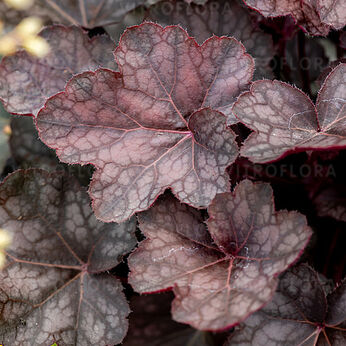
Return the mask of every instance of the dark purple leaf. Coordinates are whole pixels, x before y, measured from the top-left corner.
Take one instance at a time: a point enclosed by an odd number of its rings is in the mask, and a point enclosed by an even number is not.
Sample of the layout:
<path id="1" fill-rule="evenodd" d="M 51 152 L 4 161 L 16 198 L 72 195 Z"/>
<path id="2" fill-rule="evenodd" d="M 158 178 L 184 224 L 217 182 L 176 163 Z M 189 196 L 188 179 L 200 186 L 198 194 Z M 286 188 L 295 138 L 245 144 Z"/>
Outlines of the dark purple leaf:
<path id="1" fill-rule="evenodd" d="M 346 342 L 346 329 L 344 324 L 346 319 L 346 296 L 345 283 L 341 284 L 336 290 L 327 296 L 316 273 L 308 265 L 301 265 L 290 270 L 282 276 L 278 289 L 273 299 L 265 308 L 249 317 L 245 322 L 243 328 L 231 336 L 226 346 L 246 345 L 271 346 L 287 346 L 314 345 L 343 346 Z"/>
<path id="2" fill-rule="evenodd" d="M 344 31 L 341 33 L 340 40 L 340 46 L 344 49 L 346 49 L 346 31 Z"/>
<path id="3" fill-rule="evenodd" d="M 221 36 L 225 35 L 234 37 L 243 43 L 248 52 L 255 58 L 255 79 L 262 79 L 263 77 L 272 78 L 273 75 L 269 64 L 274 55 L 274 49 L 272 40 L 270 35 L 254 28 L 249 11 L 242 7 L 237 0 L 208 1 L 203 7 L 179 1 L 162 1 L 150 8 L 147 19 L 157 22 L 162 25 L 167 25 L 178 24 L 187 30 L 189 34 L 195 38 L 198 43 L 202 44 L 205 40 L 214 35 Z"/>
<path id="4" fill-rule="evenodd" d="M 5 111 L 0 102 L 0 175 L 3 170 L 6 164 L 6 162 L 10 155 L 10 151 L 8 143 L 9 137 L 9 133 L 10 115 L 6 112 Z"/>
<path id="5" fill-rule="evenodd" d="M 120 21 L 125 14 L 140 5 L 144 4 L 148 0 L 81 0 L 77 1 L 73 0 L 38 0 L 40 7 L 43 7 L 48 14 L 56 21 L 68 24 L 80 25 L 87 28 L 91 28 L 99 26 L 104 26 L 115 23 Z"/>
<path id="6" fill-rule="evenodd" d="M 273 17 L 290 15 L 294 18 L 298 25 L 302 26 L 310 35 L 327 36 L 330 29 L 329 25 L 321 21 L 317 6 L 318 0 L 242 0 L 250 7 L 257 10 L 266 17 Z"/>
<path id="7" fill-rule="evenodd" d="M 288 84 L 278 81 L 272 81 L 266 80 L 254 82 L 249 92 L 242 94 L 233 107 L 233 111 L 239 120 L 255 131 L 247 139 L 242 147 L 241 154 L 256 163 L 264 163 L 276 160 L 292 152 L 310 150 L 344 148 L 346 144 L 346 64 L 340 64 L 329 74 L 321 88 L 315 106 L 310 99 L 300 90 Z"/>
<path id="8" fill-rule="evenodd" d="M 239 323 L 270 300 L 277 286 L 277 275 L 297 259 L 309 240 L 311 233 L 304 217 L 298 213 L 285 211 L 275 212 L 272 191 L 267 183 L 254 184 L 249 181 L 243 181 L 238 185 L 233 193 L 218 194 L 208 209 L 210 218 L 207 222 L 209 233 L 198 217 L 190 215 L 186 227 L 179 226 L 185 224 L 187 207 L 180 204 L 173 198 L 164 199 L 158 202 L 149 210 L 139 215 L 140 228 L 147 238 L 129 258 L 129 264 L 131 272 L 129 281 L 136 291 L 141 293 L 158 291 L 173 288 L 176 297 L 172 305 L 172 315 L 174 320 L 189 324 L 198 329 L 207 330 L 221 330 Z M 200 237 L 203 241 L 197 240 L 195 236 L 191 236 L 192 220 L 194 220 L 194 229 L 200 228 Z"/>
<path id="9" fill-rule="evenodd" d="M 100 67 L 106 67 L 112 69 L 117 69 L 112 52 L 115 44 L 106 36 L 99 36 L 89 39 L 88 35 L 79 28 L 71 26 L 69 28 L 59 25 L 45 28 L 40 35 L 46 39 L 50 46 L 51 52 L 44 58 L 37 58 L 24 51 L 20 51 L 11 56 L 3 58 L 0 67 L 0 96 L 7 111 L 16 114 L 32 114 L 36 115 L 39 110 L 44 104 L 47 98 L 65 89 L 66 83 L 73 75 L 84 71 L 95 70 Z"/>
<path id="10" fill-rule="evenodd" d="M 338 185 L 334 184 L 336 185 L 326 187 L 320 190 L 316 196 L 314 197 L 313 202 L 316 207 L 318 215 L 322 217 L 329 216 L 327 217 L 332 217 L 338 220 L 346 222 L 346 187 L 343 185 Z"/>
<path id="11" fill-rule="evenodd" d="M 301 33 L 298 32 L 291 40 L 287 40 L 285 46 L 285 59 L 289 68 L 289 74 L 290 80 L 294 81 L 295 85 L 299 88 L 304 88 L 309 89 L 312 83 L 313 83 L 319 78 L 321 73 L 328 67 L 329 60 L 325 53 L 325 49 L 321 43 L 326 41 L 318 37 L 309 37 L 306 35 L 303 36 L 304 54 L 302 57 L 301 46 L 302 42 L 300 42 L 301 38 Z M 325 78 L 331 72 L 333 68 L 340 64 L 340 62 L 335 64 L 324 77 Z M 322 85 L 318 85 L 319 88 Z M 317 91 L 313 90 L 317 93 Z"/>
<path id="12" fill-rule="evenodd" d="M 7 250 L 7 265 L 0 273 L 0 344 L 13 346 L 32 345 L 50 345 L 56 342 L 60 345 L 107 345 L 121 342 L 127 331 L 127 319 L 129 308 L 123 293 L 121 283 L 112 276 L 104 274 L 96 274 L 112 268 L 120 262 L 124 254 L 130 251 L 136 243 L 134 233 L 136 225 L 133 219 L 120 225 L 114 224 L 104 224 L 96 220 L 89 205 L 88 195 L 76 182 L 72 177 L 59 174 L 52 174 L 39 170 L 20 170 L 8 176 L 0 186 L 0 225 L 12 235 L 12 243 Z"/>
<path id="13" fill-rule="evenodd" d="M 38 116 L 37 125 L 43 142 L 57 150 L 57 154 L 63 162 L 84 164 L 91 163 L 97 168 L 90 190 L 95 213 L 100 220 L 121 222 L 136 212 L 147 209 L 164 190 L 170 187 L 179 199 L 196 207 L 206 207 L 218 192 L 228 191 L 228 177 L 224 170 L 237 158 L 238 150 L 233 132 L 226 128 L 226 117 L 218 111 L 203 107 L 213 107 L 227 114 L 236 97 L 250 79 L 253 71 L 253 60 L 245 53 L 242 45 L 234 39 L 213 37 L 200 46 L 179 27 L 175 26 L 164 28 L 151 23 L 147 23 L 126 30 L 115 55 L 122 74 L 102 69 L 94 73 L 84 73 L 69 81 L 65 92 L 52 97 Z"/>
<path id="14" fill-rule="evenodd" d="M 49 170 L 58 164 L 55 152 L 42 143 L 38 137 L 38 134 L 33 121 L 33 117 L 12 117 L 11 122 L 11 135 L 9 141 L 9 145 L 11 150 L 11 154 L 17 164 L 22 168 L 44 168 Z"/>

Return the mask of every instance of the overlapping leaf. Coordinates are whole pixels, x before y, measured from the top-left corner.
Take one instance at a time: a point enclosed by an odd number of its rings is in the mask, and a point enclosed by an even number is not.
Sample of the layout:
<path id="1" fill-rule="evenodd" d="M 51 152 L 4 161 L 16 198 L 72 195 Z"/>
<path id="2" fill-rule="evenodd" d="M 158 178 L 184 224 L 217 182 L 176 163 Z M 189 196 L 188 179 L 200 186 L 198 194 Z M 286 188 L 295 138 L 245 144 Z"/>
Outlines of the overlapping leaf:
<path id="1" fill-rule="evenodd" d="M 172 288 L 176 296 L 172 306 L 172 315 L 176 321 L 190 324 L 197 329 L 217 330 L 224 329 L 240 322 L 269 301 L 276 288 L 277 282 L 276 275 L 284 270 L 297 258 L 308 242 L 311 232 L 303 216 L 295 212 L 275 212 L 272 200 L 272 190 L 267 183 L 254 184 L 249 181 L 243 181 L 238 185 L 233 193 L 218 194 L 208 209 L 210 218 L 207 222 L 209 233 L 196 212 L 172 199 L 165 199 L 156 203 L 150 210 L 139 215 L 140 228 L 147 238 L 129 258 L 129 263 L 131 272 L 129 281 L 136 291 L 143 293 Z"/>
<path id="2" fill-rule="evenodd" d="M 50 172 L 66 172 L 75 177 L 81 185 L 88 186 L 92 177 L 93 169 L 91 165 L 86 166 L 74 165 L 67 165 L 59 161 L 54 150 L 49 148 L 39 139 L 36 127 L 33 122 L 33 117 L 12 117 L 11 122 L 11 134 L 9 142 L 11 156 L 14 160 L 15 169 L 39 168 L 44 169 Z"/>
<path id="3" fill-rule="evenodd" d="M 32 114 L 36 115 L 38 111 L 44 104 L 47 98 L 65 89 L 66 83 L 73 75 L 84 71 L 95 70 L 100 67 L 104 67 L 112 69 L 117 69 L 112 52 L 115 44 L 106 36 L 97 36 L 90 40 L 87 34 L 77 27 L 66 27 L 58 25 L 45 28 L 40 35 L 46 39 L 50 46 L 51 52 L 44 58 L 40 59 L 32 56 L 24 51 L 20 51 L 13 55 L 3 59 L 0 65 L 0 97 L 3 101 L 5 107 L 9 112 L 17 114 Z"/>
<path id="4" fill-rule="evenodd" d="M 11 122 L 11 135 L 9 141 L 9 145 L 11 150 L 11 154 L 17 165 L 21 168 L 44 168 L 48 170 L 59 163 L 57 158 L 55 152 L 42 143 L 38 137 L 38 134 L 33 121 L 33 117 L 12 117 Z"/>
<path id="5" fill-rule="evenodd" d="M 268 17 L 273 17 L 291 15 L 296 20 L 297 24 L 301 26 L 312 35 L 320 35 L 325 36 L 329 33 L 330 27 L 328 24 L 322 22 L 318 12 L 317 1 L 319 0 L 243 0 L 248 6 L 257 10 L 265 16 Z"/>
<path id="6" fill-rule="evenodd" d="M 250 90 L 239 97 L 232 110 L 239 120 L 255 131 L 246 140 L 241 150 L 242 155 L 257 163 L 263 163 L 276 160 L 291 152 L 302 151 L 309 149 L 325 149 L 342 148 L 346 146 L 346 64 L 340 64 L 329 74 L 319 92 L 316 105 L 302 92 L 294 87 L 282 82 L 265 80 L 254 82 Z"/>
<path id="7" fill-rule="evenodd" d="M 263 309 L 247 319 L 242 330 L 234 334 L 226 345 L 256 345 L 260 346 L 269 345 L 273 346 L 324 345 L 342 346 L 346 344 L 346 287 L 345 282 L 327 296 L 316 274 L 308 265 L 300 265 L 284 274 L 272 301 Z"/>
<path id="8" fill-rule="evenodd" d="M 226 128 L 226 116 L 205 106 L 228 112 L 236 97 L 252 77 L 253 62 L 250 56 L 245 54 L 243 46 L 234 39 L 213 37 L 200 46 L 179 27 L 175 26 L 164 28 L 151 23 L 147 23 L 130 28 L 123 35 L 115 54 L 122 75 L 102 68 L 95 73 L 84 73 L 71 80 L 68 84 L 65 92 L 52 97 L 38 115 L 37 124 L 43 142 L 57 150 L 57 154 L 63 162 L 84 164 L 91 163 L 97 168 L 90 189 L 95 214 L 102 220 L 119 222 L 129 217 L 135 212 L 147 209 L 166 188 L 171 187 L 178 199 L 197 207 L 206 207 L 215 195 L 228 189 L 228 177 L 224 169 L 235 160 L 238 151 L 233 132 Z"/>
<path id="9" fill-rule="evenodd" d="M 38 0 L 39 3 L 51 17 L 53 20 L 67 24 L 80 25 L 84 27 L 91 28 L 99 26 L 103 26 L 118 22 L 128 12 L 140 5 L 144 4 L 147 0 L 105 0 L 101 1 L 97 0 L 82 0 L 78 1 L 72 0 Z"/>
<path id="10" fill-rule="evenodd" d="M 263 77 L 272 78 L 272 73 L 269 64 L 274 55 L 273 43 L 270 35 L 254 28 L 249 12 L 239 4 L 237 0 L 208 1 L 203 8 L 193 4 L 188 4 L 183 1 L 178 0 L 176 1 L 162 1 L 150 8 L 147 19 L 166 25 L 178 24 L 185 28 L 200 44 L 213 35 L 221 36 L 225 35 L 234 37 L 242 42 L 248 51 L 255 59 L 255 79 L 262 79 Z"/>
<path id="11" fill-rule="evenodd" d="M 52 345 L 55 341 L 59 345 L 107 345 L 121 342 L 126 333 L 129 308 L 122 291 L 122 284 L 112 276 L 104 274 L 95 275 L 116 266 L 121 261 L 121 257 L 135 245 L 135 221 L 131 220 L 121 225 L 100 223 L 93 215 L 86 192 L 69 176 L 58 174 L 49 174 L 40 170 L 20 170 L 6 178 L 0 187 L 0 223 L 12 236 L 12 242 L 7 252 L 7 265 L 0 274 L 0 344 L 16 346 L 29 345 Z"/>

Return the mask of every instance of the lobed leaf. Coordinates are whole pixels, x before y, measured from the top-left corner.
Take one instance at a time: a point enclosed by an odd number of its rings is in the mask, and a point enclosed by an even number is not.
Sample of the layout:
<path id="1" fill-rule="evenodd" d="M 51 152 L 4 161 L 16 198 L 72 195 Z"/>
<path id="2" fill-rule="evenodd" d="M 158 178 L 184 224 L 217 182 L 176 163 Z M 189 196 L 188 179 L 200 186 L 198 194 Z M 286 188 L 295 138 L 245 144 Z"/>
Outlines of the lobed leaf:
<path id="1" fill-rule="evenodd" d="M 129 256 L 130 275 L 129 282 L 138 293 L 154 292 L 172 288 L 176 297 L 172 305 L 172 315 L 174 320 L 189 324 L 198 329 L 221 330 L 239 323 L 270 300 L 277 286 L 276 276 L 296 260 L 308 242 L 311 232 L 304 217 L 298 213 L 285 211 L 275 212 L 272 197 L 272 191 L 269 185 L 264 183 L 254 184 L 249 181 L 242 181 L 236 188 L 234 193 L 225 193 L 217 195 L 208 210 L 210 218 L 207 222 L 208 230 L 193 211 L 187 219 L 187 212 L 190 208 L 171 198 L 164 199 L 158 202 L 149 210 L 139 215 L 140 228 L 146 237 L 137 250 Z M 190 235 L 191 229 L 198 229 L 199 238 Z"/>
<path id="2" fill-rule="evenodd" d="M 226 346 L 237 345 L 268 345 L 272 346 L 325 345 L 343 346 L 346 342 L 345 333 L 346 329 L 344 324 L 346 319 L 345 309 L 346 305 L 346 296 L 345 283 L 341 284 L 338 288 L 327 296 L 315 272 L 308 265 L 300 265 L 299 267 L 293 268 L 284 274 L 272 301 L 263 309 L 246 320 L 243 328 L 231 336 Z"/>
<path id="3" fill-rule="evenodd" d="M 0 186 L 0 224 L 12 235 L 12 242 L 7 251 L 7 265 L 0 273 L 0 343 L 13 346 L 32 345 L 50 345 L 55 342 L 61 345 L 101 345 L 116 344 L 122 341 L 127 331 L 127 317 L 129 313 L 129 308 L 119 281 L 112 276 L 100 273 L 114 267 L 121 261 L 122 255 L 130 251 L 136 242 L 134 234 L 136 224 L 133 219 L 120 225 L 114 224 L 104 224 L 96 220 L 89 205 L 89 199 L 85 191 L 69 176 L 58 174 L 52 174 L 39 170 L 20 170 L 8 176 Z"/>
<path id="4" fill-rule="evenodd" d="M 346 147 L 346 64 L 339 64 L 329 75 L 321 86 L 315 107 L 310 99 L 300 90 L 283 82 L 266 80 L 254 82 L 250 90 L 239 97 L 233 108 L 233 112 L 240 121 L 255 131 L 247 139 L 242 147 L 241 154 L 256 163 L 264 163 L 276 160 L 292 152 L 308 150 L 342 148 Z"/>
<path id="5" fill-rule="evenodd" d="M 36 115 L 45 102 L 47 98 L 65 89 L 66 82 L 74 75 L 81 72 L 91 70 L 95 70 L 100 67 L 106 67 L 112 69 L 118 69 L 111 52 L 114 47 L 114 43 L 106 36 L 96 36 L 90 40 L 87 34 L 81 29 L 73 26 L 67 27 L 57 25 L 44 28 L 40 35 L 46 39 L 50 46 L 51 52 L 44 58 L 37 58 L 24 51 L 20 51 L 13 55 L 3 58 L 0 65 L 0 97 L 7 111 L 16 114 L 32 114 Z"/>
<path id="6" fill-rule="evenodd" d="M 196 207 L 206 207 L 218 192 L 228 191 L 228 177 L 224 170 L 237 158 L 238 150 L 233 132 L 226 128 L 226 117 L 210 107 L 227 112 L 236 97 L 252 76 L 253 62 L 250 56 L 245 53 L 242 45 L 234 39 L 213 37 L 200 46 L 179 27 L 175 26 L 164 28 L 151 23 L 147 23 L 126 30 L 115 53 L 121 74 L 104 69 L 79 75 L 69 82 L 65 92 L 52 97 L 38 115 L 36 124 L 43 142 L 55 149 L 60 159 L 67 163 L 93 164 L 97 169 L 89 190 L 96 215 L 100 220 L 121 222 L 136 212 L 147 209 L 164 190 L 170 187 L 179 199 Z"/>
<path id="7" fill-rule="evenodd" d="M 266 17 L 273 17 L 290 15 L 294 18 L 298 25 L 302 26 L 310 35 L 327 36 L 330 29 L 329 25 L 321 21 L 318 9 L 317 0 L 243 0 L 245 4 L 252 8 L 257 10 Z"/>
<path id="8" fill-rule="evenodd" d="M 185 28 L 195 38 L 198 43 L 202 44 L 205 40 L 214 35 L 219 36 L 232 36 L 243 43 L 249 53 L 254 57 L 256 64 L 255 75 L 255 79 L 272 78 L 273 74 L 269 65 L 274 55 L 274 48 L 271 36 L 255 28 L 252 22 L 252 18 L 247 10 L 241 6 L 237 0 L 208 1 L 203 7 L 192 4 L 188 4 L 181 0 L 173 1 L 162 1 L 155 5 L 149 8 L 147 18 L 162 25 L 167 25 L 178 24 Z"/>

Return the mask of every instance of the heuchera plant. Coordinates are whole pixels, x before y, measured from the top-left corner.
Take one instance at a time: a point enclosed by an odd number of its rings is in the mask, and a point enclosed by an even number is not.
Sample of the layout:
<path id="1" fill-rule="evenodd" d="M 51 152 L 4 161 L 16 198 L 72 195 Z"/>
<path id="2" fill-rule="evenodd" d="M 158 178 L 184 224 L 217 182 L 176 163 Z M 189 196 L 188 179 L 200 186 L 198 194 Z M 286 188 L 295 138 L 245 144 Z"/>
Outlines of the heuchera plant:
<path id="1" fill-rule="evenodd" d="M 274 345 L 346 345 L 345 239 L 346 205 L 345 201 L 346 91 L 345 35 L 341 30 L 346 24 L 345 1 L 306 0 L 288 1 L 233 0 L 207 1 L 83 0 L 78 2 L 61 0 L 39 0 L 26 12 L 7 11 L 1 2 L 0 11 L 10 27 L 25 15 L 38 14 L 47 25 L 40 34 L 50 45 L 50 53 L 41 59 L 22 51 L 2 58 L 0 65 L 0 98 L 7 113 L 1 109 L 1 139 L 0 227 L 11 241 L 0 249 L 7 259 L 0 271 L 0 344 L 4 346 L 173 345 Z"/>

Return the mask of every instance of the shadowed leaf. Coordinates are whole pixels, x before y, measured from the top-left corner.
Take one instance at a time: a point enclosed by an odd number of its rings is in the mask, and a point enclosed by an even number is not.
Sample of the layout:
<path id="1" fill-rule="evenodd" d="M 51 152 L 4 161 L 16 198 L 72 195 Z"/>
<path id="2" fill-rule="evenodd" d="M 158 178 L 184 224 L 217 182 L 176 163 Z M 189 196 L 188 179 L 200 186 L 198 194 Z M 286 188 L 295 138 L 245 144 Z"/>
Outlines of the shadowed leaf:
<path id="1" fill-rule="evenodd" d="M 330 26 L 322 22 L 318 12 L 317 3 L 318 0 L 243 0 L 250 7 L 257 10 L 266 17 L 273 17 L 290 15 L 294 18 L 298 25 L 302 26 L 310 35 L 327 36 L 330 30 Z"/>
<path id="2" fill-rule="evenodd" d="M 308 265 L 301 265 L 292 269 L 283 275 L 273 299 L 265 308 L 249 317 L 244 324 L 243 328 L 231 336 L 226 346 L 240 345 L 277 346 L 298 346 L 302 345 L 335 346 L 345 345 L 346 341 L 346 322 L 346 294 L 345 283 L 341 284 L 338 288 L 327 296 L 315 272 Z"/>
<path id="3" fill-rule="evenodd" d="M 233 193 L 218 194 L 208 209 L 210 218 L 207 222 L 209 233 L 198 217 L 192 213 L 187 220 L 188 207 L 180 204 L 173 198 L 160 200 L 149 210 L 139 215 L 140 228 L 147 238 L 129 258 L 129 264 L 131 272 L 129 281 L 136 291 L 141 293 L 158 291 L 172 288 L 176 297 L 172 305 L 172 315 L 174 320 L 189 324 L 198 329 L 207 330 L 221 330 L 239 323 L 270 300 L 277 286 L 277 275 L 288 267 L 300 254 L 309 240 L 311 233 L 304 217 L 298 213 L 285 211 L 275 212 L 272 197 L 272 190 L 267 183 L 254 184 L 249 181 L 243 181 L 238 185 Z M 198 236 L 191 236 L 191 229 L 195 229 Z"/>
<path id="4" fill-rule="evenodd" d="M 150 22 L 139 26 L 130 28 L 123 35 L 115 54 L 121 74 L 102 69 L 94 73 L 84 73 L 71 80 L 68 84 L 65 92 L 52 97 L 41 111 L 37 119 L 37 125 L 42 141 L 56 150 L 59 157 L 63 162 L 84 164 L 92 163 L 97 169 L 89 190 L 91 195 L 96 216 L 102 220 L 119 222 L 130 217 L 133 213 L 147 209 L 164 190 L 170 187 L 179 199 L 196 207 L 206 207 L 215 195 L 228 189 L 228 177 L 224 170 L 236 159 L 238 150 L 233 132 L 226 127 L 226 117 L 219 112 L 206 107 L 213 107 L 227 114 L 236 97 L 252 75 L 253 61 L 236 39 L 212 37 L 200 47 L 178 26 L 163 28 Z"/>
<path id="5" fill-rule="evenodd" d="M 96 36 L 90 40 L 88 36 L 82 29 L 73 26 L 67 27 L 59 25 L 45 28 L 40 35 L 46 39 L 50 46 L 51 52 L 44 58 L 37 58 L 24 51 L 20 51 L 13 55 L 3 58 L 0 67 L 0 96 L 7 111 L 16 114 L 32 114 L 36 115 L 39 110 L 44 104 L 47 98 L 65 89 L 66 82 L 74 75 L 81 72 L 91 70 L 95 70 L 100 67 L 105 67 L 113 69 L 117 69 L 112 52 L 114 45 L 113 41 L 106 36 Z"/>
<path id="6" fill-rule="evenodd" d="M 13 346 L 32 345 L 47 345 L 56 342 L 60 345 L 107 345 L 121 342 L 127 331 L 127 317 L 129 313 L 129 307 L 123 294 L 121 283 L 112 276 L 104 274 L 96 274 L 112 268 L 120 262 L 123 254 L 129 252 L 136 243 L 134 233 L 136 225 L 134 219 L 122 224 L 103 224 L 96 220 L 89 205 L 89 199 L 86 193 L 72 177 L 59 174 L 52 174 L 39 170 L 20 170 L 7 177 L 0 187 L 0 225 L 12 235 L 12 242 L 7 251 L 7 265 L 0 273 L 0 343 Z"/>
<path id="7" fill-rule="evenodd" d="M 56 21 L 68 24 L 80 25 L 87 28 L 91 28 L 99 26 L 104 26 L 115 23 L 120 21 L 125 14 L 140 5 L 144 4 L 147 0 L 81 0 L 77 1 L 73 0 L 38 0 L 40 6 L 44 8 L 47 13 Z"/>
<path id="8" fill-rule="evenodd" d="M 271 36 L 259 30 L 254 28 L 250 14 L 246 9 L 239 5 L 237 0 L 208 1 L 203 7 L 195 5 L 191 5 L 178 0 L 179 1 L 162 1 L 150 8 L 147 19 L 157 22 L 162 25 L 166 25 L 179 24 L 184 28 L 201 44 L 207 39 L 213 35 L 221 36 L 225 35 L 234 37 L 243 43 L 248 52 L 255 58 L 255 79 L 272 78 L 272 71 L 269 64 L 274 55 L 274 48 Z"/>
<path id="9" fill-rule="evenodd" d="M 232 110 L 239 120 L 255 131 L 247 139 L 242 147 L 241 154 L 256 163 L 262 163 L 274 161 L 292 152 L 310 150 L 344 148 L 346 144 L 346 64 L 340 64 L 329 74 L 321 88 L 315 106 L 312 102 L 303 92 L 288 84 L 278 81 L 270 81 L 266 80 L 254 82 L 250 90 L 239 97 Z"/>
<path id="10" fill-rule="evenodd" d="M 10 115 L 5 111 L 0 102 L 0 175 L 3 170 L 6 164 L 6 162 L 10 155 L 9 145 L 8 144 L 10 128 L 9 126 L 10 122 Z"/>
<path id="11" fill-rule="evenodd" d="M 9 141 L 12 156 L 17 164 L 21 168 L 43 168 L 48 170 L 59 163 L 57 158 L 55 152 L 42 143 L 38 137 L 38 134 L 33 121 L 33 117 L 12 117 L 11 122 L 11 135 Z"/>
<path id="12" fill-rule="evenodd" d="M 201 346 L 214 346 L 215 344 L 208 333 L 198 331 L 185 325 L 174 322 L 171 317 L 170 308 L 173 294 L 169 293 L 163 293 L 158 295 L 146 295 L 134 297 L 130 302 L 130 306 L 133 311 L 129 317 L 130 322 L 129 331 L 123 343 L 124 346 L 174 346 L 178 345 Z"/>
<path id="13" fill-rule="evenodd" d="M 315 205 L 319 216 L 324 217 L 326 216 L 335 218 L 335 219 L 346 222 L 346 187 L 343 185 L 339 185 L 335 184 L 332 186 L 326 187 L 320 190 L 318 194 L 314 197 L 313 202 Z"/>

